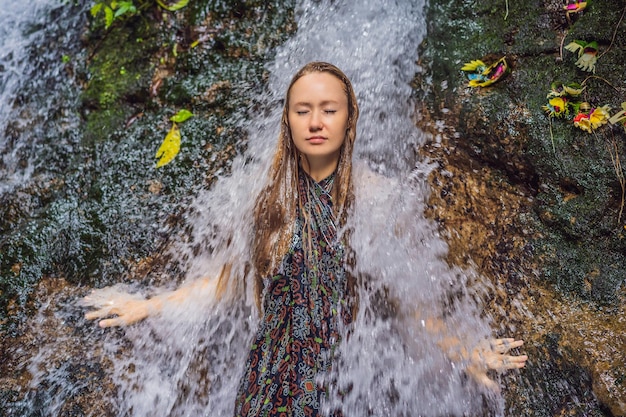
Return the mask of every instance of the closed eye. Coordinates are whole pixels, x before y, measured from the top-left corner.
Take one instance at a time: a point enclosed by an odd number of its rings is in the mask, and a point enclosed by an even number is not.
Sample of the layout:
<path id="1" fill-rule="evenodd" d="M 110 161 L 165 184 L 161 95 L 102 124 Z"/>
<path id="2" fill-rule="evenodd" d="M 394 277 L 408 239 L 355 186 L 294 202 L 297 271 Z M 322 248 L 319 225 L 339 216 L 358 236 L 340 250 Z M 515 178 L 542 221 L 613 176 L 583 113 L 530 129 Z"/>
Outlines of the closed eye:
<path id="1" fill-rule="evenodd" d="M 336 110 L 325 110 L 323 111 L 327 114 L 334 114 L 338 111 Z"/>

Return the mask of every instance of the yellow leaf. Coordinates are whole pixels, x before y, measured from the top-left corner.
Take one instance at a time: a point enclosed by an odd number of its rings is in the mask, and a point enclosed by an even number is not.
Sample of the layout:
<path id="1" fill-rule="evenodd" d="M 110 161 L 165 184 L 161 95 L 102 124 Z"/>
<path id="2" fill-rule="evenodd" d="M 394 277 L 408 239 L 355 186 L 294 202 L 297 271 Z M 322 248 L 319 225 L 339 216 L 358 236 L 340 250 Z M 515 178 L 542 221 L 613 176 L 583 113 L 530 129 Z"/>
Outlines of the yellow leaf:
<path id="1" fill-rule="evenodd" d="M 161 167 L 167 164 L 173 160 L 175 156 L 179 153 L 181 140 L 181 136 L 180 131 L 175 122 L 172 127 L 168 133 L 157 151 L 155 157 L 159 159 L 156 165 L 157 168 Z"/>
<path id="2" fill-rule="evenodd" d="M 160 7 L 169 11 L 176 11 L 184 7 L 188 4 L 189 0 L 180 0 L 173 4 L 174 5 L 169 5 L 165 3 L 161 0 L 156 0 Z"/>
<path id="3" fill-rule="evenodd" d="M 472 61 L 464 64 L 464 66 L 460 69 L 463 71 L 475 71 L 481 67 L 486 67 L 486 65 L 483 61 L 479 60 L 474 60 Z"/>

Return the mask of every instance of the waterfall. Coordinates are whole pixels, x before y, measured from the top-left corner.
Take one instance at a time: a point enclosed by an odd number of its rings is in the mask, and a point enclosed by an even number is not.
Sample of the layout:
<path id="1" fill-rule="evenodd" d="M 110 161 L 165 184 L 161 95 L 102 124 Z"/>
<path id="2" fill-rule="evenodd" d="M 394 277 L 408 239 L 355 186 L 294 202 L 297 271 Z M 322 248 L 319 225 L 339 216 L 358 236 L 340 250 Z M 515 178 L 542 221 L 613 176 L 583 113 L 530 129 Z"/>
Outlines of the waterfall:
<path id="1" fill-rule="evenodd" d="M 432 223 L 422 214 L 429 194 L 425 180 L 430 167 L 416 157 L 416 148 L 427 139 L 414 125 L 410 83 L 417 70 L 417 48 L 424 34 L 423 3 L 412 1 L 363 2 L 305 1 L 296 7 L 298 32 L 276 52 L 275 60 L 268 65 L 271 80 L 261 97 L 256 97 L 254 110 L 240 115 L 240 124 L 248 133 L 247 152 L 233 162 L 232 175 L 223 177 L 209 190 L 198 196 L 187 219 L 195 232 L 172 250 L 172 256 L 186 263 L 188 280 L 215 273 L 226 259 L 245 259 L 254 196 L 260 191 L 275 146 L 285 90 L 292 75 L 305 63 L 315 60 L 329 61 L 343 69 L 353 82 L 361 109 L 355 158 L 385 177 L 385 189 L 380 194 L 357 193 L 357 200 L 365 203 L 356 209 L 355 225 L 364 235 L 355 234 L 354 248 L 357 253 L 357 269 L 365 274 L 374 274 L 361 290 L 359 313 L 353 331 L 340 347 L 340 360 L 334 370 L 338 390 L 347 391 L 329 400 L 328 408 L 340 404 L 347 416 L 421 415 L 425 416 L 464 415 L 483 406 L 481 398 L 459 371 L 463 364 L 449 362 L 437 344 L 437 339 L 423 330 L 420 320 L 438 314 L 447 292 L 463 293 L 474 278 L 473 273 L 449 268 L 442 259 L 447 249 Z M 201 296 L 186 303 L 183 309 L 169 309 L 163 317 L 125 330 L 133 345 L 132 353 L 117 362 L 115 380 L 120 381 L 120 416 L 130 409 L 135 416 L 151 416 L 156 408 L 165 415 L 188 416 L 196 415 L 231 416 L 237 387 L 257 318 L 249 288 L 247 303 L 236 308 L 209 308 Z M 471 295 L 450 302 L 449 320 L 455 333 L 471 344 L 488 333 L 487 323 L 478 320 Z M 401 305 L 418 306 L 424 317 L 401 329 L 385 317 L 377 317 L 377 295 L 389 290 Z M 215 250 L 227 240 L 232 243 L 226 251 Z M 396 227 L 402 227 L 406 233 L 396 234 Z M 362 190 L 376 187 L 362 184 Z"/>
<path id="2" fill-rule="evenodd" d="M 81 47 L 76 35 L 85 16 L 76 5 L 62 4 L 57 0 L 34 0 L 27 5 L 17 2 L 7 2 L 0 7 L 0 102 L 0 188 L 0 194 L 27 183 L 41 163 L 41 156 L 58 149 L 67 150 L 78 140 L 75 136 L 79 118 L 74 110 L 78 100 L 77 89 L 73 75 L 68 73 L 71 63 L 65 61 L 74 59 Z M 53 136 L 57 142 L 60 138 L 62 143 L 47 143 Z M 42 22 L 42 16 L 48 17 Z"/>
<path id="3" fill-rule="evenodd" d="M 297 33 L 276 51 L 274 61 L 268 64 L 269 81 L 261 97 L 254 97 L 255 106 L 237 115 L 239 125 L 249 134 L 245 153 L 233 160 L 232 171 L 196 197 L 187 215 L 190 234 L 179 238 L 171 250 L 171 258 L 184 268 L 187 282 L 218 271 L 225 260 L 246 258 L 253 198 L 261 189 L 276 142 L 284 93 L 293 72 L 311 60 L 325 60 L 338 66 L 352 79 L 361 110 L 355 151 L 357 183 L 357 207 L 352 221 L 355 228 L 353 247 L 357 255 L 357 272 L 364 277 L 359 289 L 360 307 L 351 334 L 342 341 L 333 375 L 338 393 L 331 395 L 326 407 L 342 406 L 346 416 L 463 416 L 481 412 L 485 399 L 481 391 L 463 377 L 463 363 L 450 361 L 437 345 L 439 339 L 424 330 L 424 319 L 440 316 L 444 308 L 453 333 L 471 344 L 489 335 L 488 321 L 478 318 L 479 278 L 472 272 L 449 267 L 443 259 L 447 249 L 434 223 L 423 216 L 429 190 L 426 179 L 430 166 L 417 157 L 417 149 L 428 138 L 415 127 L 410 82 L 418 70 L 418 46 L 425 34 L 424 1 L 406 0 L 370 2 L 302 0 L 296 7 Z M 85 361 L 104 357 L 109 367 L 92 371 L 113 384 L 112 397 L 99 399 L 120 416 L 231 416 L 239 380 L 258 317 L 248 285 L 244 302 L 213 306 L 199 294 L 180 307 L 167 306 L 161 315 L 119 331 L 93 329 L 93 323 L 79 324 L 85 335 L 79 336 L 69 330 L 59 331 L 58 340 L 47 340 L 29 365 L 32 390 L 71 379 L 72 368 L 52 361 L 54 348 L 69 341 L 76 347 L 66 355 L 84 355 Z M 28 177 L 34 168 L 20 169 L 20 160 L 33 160 L 38 138 L 2 142 L 3 178 Z M 90 389 L 87 383 L 78 381 L 48 389 L 48 396 L 38 404 L 44 415 L 57 415 L 63 407 L 63 396 Z M 2 99 L 3 126 L 16 118 L 14 103 Z M 4 94 L 22 87 L 4 77 L 0 82 Z M 363 172 L 373 170 L 384 185 L 364 182 Z M 495 414 L 502 414 L 501 398 L 489 394 Z M 416 309 L 421 314 L 394 321 L 393 315 L 412 314 Z M 235 265 L 241 275 L 245 275 L 245 265 Z M 22 65 L 24 58 L 12 58 L 12 63 Z M 24 39 L 25 44 L 37 43 L 37 39 Z M 48 319 L 41 314 L 40 324 Z"/>

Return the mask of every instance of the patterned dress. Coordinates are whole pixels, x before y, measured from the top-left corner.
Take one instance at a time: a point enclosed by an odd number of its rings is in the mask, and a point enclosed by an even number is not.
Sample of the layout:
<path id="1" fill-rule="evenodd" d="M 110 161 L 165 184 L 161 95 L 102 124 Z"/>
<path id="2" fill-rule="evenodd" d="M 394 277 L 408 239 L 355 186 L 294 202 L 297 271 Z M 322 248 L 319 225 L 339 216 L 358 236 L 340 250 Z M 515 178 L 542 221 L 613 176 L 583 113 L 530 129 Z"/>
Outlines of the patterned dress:
<path id="1" fill-rule="evenodd" d="M 235 416 L 240 417 L 247 416 L 308 417 L 320 415 L 320 406 L 327 392 L 328 382 L 325 377 L 331 366 L 334 350 L 340 339 L 340 328 L 351 321 L 350 313 L 345 303 L 346 276 L 343 264 L 344 249 L 337 238 L 336 221 L 332 211 L 331 191 L 334 175 L 318 183 L 300 169 L 299 191 L 305 213 L 298 212 L 296 225 L 289 251 L 284 258 L 277 274 L 264 280 L 263 316 L 249 355 L 239 389 L 235 406 Z"/>

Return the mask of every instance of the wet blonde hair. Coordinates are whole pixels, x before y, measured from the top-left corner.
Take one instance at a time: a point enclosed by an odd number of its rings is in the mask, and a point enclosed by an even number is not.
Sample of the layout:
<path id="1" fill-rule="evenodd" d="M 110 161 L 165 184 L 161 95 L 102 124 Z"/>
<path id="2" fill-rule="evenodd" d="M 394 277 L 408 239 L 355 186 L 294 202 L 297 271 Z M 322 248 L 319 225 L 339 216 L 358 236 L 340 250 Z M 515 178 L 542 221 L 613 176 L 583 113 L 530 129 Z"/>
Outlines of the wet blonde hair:
<path id="1" fill-rule="evenodd" d="M 253 263 L 256 270 L 257 281 L 256 283 L 257 301 L 259 305 L 262 286 L 262 278 L 274 274 L 278 266 L 288 249 L 293 233 L 298 205 L 299 163 L 301 156 L 293 141 L 288 116 L 291 90 L 296 81 L 307 74 L 316 73 L 328 73 L 340 80 L 348 100 L 348 125 L 341 148 L 332 191 L 334 213 L 340 224 L 344 226 L 348 211 L 353 201 L 352 162 L 353 147 L 356 137 L 356 128 L 359 112 L 354 90 L 347 76 L 337 66 L 324 62 L 311 62 L 300 69 L 292 79 L 286 93 L 277 147 L 270 170 L 268 184 L 257 198 L 254 213 Z"/>

